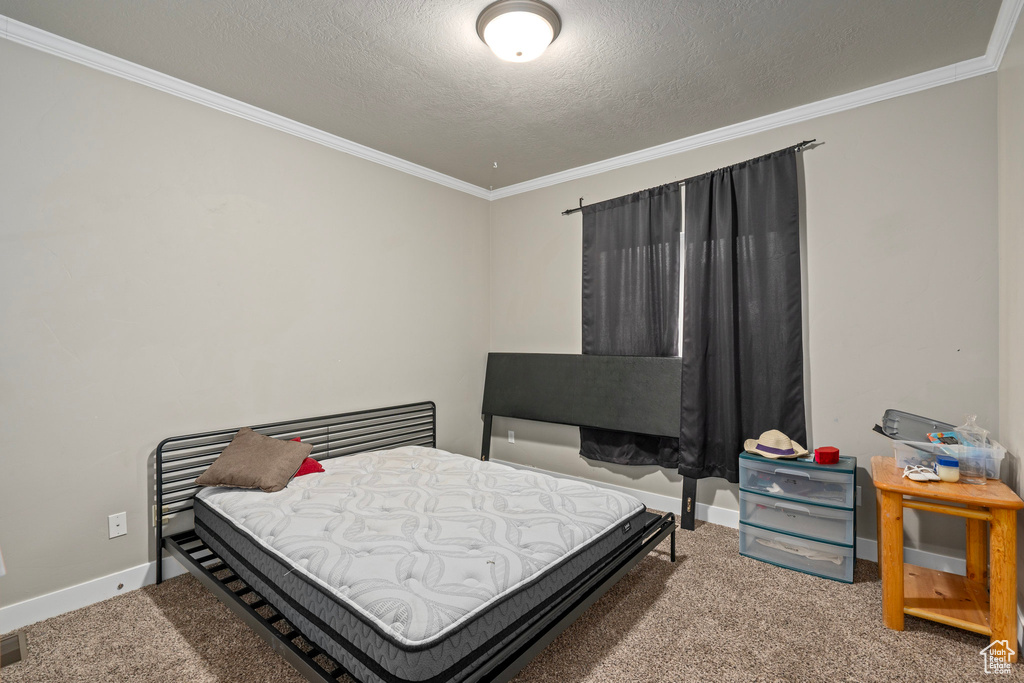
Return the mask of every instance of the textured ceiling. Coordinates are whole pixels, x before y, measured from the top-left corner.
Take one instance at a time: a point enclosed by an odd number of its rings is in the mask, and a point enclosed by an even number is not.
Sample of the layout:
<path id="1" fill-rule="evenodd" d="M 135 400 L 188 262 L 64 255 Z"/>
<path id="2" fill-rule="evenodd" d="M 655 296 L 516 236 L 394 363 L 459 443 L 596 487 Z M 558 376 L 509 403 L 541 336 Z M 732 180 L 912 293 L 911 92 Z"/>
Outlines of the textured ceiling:
<path id="1" fill-rule="evenodd" d="M 300 3 L 277 0 L 0 0 L 0 14 L 485 188 L 502 187 L 983 55 L 999 8 L 999 0 L 551 0 L 562 17 L 562 33 L 543 56 L 532 62 L 517 65 L 498 60 L 475 34 L 475 17 L 492 0 L 310 0 Z"/>

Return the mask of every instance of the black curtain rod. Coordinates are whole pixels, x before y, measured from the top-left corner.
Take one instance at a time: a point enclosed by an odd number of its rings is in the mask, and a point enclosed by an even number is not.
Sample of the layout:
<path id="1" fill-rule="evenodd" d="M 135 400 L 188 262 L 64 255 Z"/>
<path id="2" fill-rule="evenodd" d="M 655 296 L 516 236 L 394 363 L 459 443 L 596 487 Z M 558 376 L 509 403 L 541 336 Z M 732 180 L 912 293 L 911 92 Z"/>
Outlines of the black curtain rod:
<path id="1" fill-rule="evenodd" d="M 678 181 L 673 181 L 679 184 L 683 184 L 732 167 L 747 164 L 773 155 L 790 151 L 800 151 L 806 146 L 816 142 L 816 139 L 812 139 L 761 156 L 749 159 L 745 161 L 691 177 Z M 583 204 L 583 197 L 580 197 L 579 203 L 579 207 L 568 209 L 562 212 L 563 216 L 580 212 L 585 208 Z"/>

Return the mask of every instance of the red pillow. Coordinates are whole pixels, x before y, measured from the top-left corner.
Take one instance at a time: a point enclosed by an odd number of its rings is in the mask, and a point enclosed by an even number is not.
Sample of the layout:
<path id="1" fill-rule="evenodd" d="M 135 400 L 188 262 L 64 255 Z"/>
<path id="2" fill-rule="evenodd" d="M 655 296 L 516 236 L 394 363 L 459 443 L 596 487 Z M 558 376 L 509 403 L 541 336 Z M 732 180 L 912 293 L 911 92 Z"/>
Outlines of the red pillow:
<path id="1" fill-rule="evenodd" d="M 302 476 L 307 474 L 323 472 L 325 471 L 321 464 L 313 458 L 307 457 L 302 463 L 298 469 L 294 477 Z M 301 438 L 292 438 L 292 441 L 301 442 Z"/>
<path id="2" fill-rule="evenodd" d="M 303 462 L 294 476 L 296 477 L 308 474 L 323 472 L 325 471 L 321 464 L 315 459 L 307 457 Z"/>

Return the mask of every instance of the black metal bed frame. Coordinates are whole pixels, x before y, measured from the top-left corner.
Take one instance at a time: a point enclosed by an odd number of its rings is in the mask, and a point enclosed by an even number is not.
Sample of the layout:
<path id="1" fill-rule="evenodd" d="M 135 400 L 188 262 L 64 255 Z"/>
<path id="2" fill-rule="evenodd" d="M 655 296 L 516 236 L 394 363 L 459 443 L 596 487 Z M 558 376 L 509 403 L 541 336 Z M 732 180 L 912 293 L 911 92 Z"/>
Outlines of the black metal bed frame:
<path id="1" fill-rule="evenodd" d="M 165 549 L 194 576 L 309 681 L 334 682 L 344 675 L 356 678 L 286 620 L 278 610 L 232 571 L 231 567 L 200 539 L 192 527 L 169 536 L 164 534 L 163 525 L 192 509 L 194 495 L 200 489 L 193 482 L 219 455 L 236 434 L 238 428 L 167 438 L 156 448 L 154 520 L 157 558 L 156 583 L 163 582 L 162 560 Z M 639 547 L 625 547 L 593 569 L 577 587 L 552 601 L 547 614 L 476 668 L 465 680 L 469 682 L 507 682 L 666 537 L 671 536 L 671 561 L 675 561 L 675 515 L 668 513 L 647 522 Z M 304 443 L 314 444 L 311 457 L 321 460 L 386 448 L 413 445 L 436 447 L 436 406 L 432 401 L 253 426 L 255 432 L 278 438 L 300 437 Z"/>

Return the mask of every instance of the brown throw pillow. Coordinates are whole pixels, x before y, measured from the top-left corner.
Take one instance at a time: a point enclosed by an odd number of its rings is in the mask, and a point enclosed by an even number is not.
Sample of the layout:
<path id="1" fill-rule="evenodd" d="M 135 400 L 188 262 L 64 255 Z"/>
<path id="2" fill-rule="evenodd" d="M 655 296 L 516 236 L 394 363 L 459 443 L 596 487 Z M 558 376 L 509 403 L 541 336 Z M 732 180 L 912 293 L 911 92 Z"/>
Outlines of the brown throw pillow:
<path id="1" fill-rule="evenodd" d="M 202 486 L 225 486 L 245 488 L 259 488 L 266 492 L 275 492 L 284 488 L 312 450 L 312 445 L 289 441 L 284 441 L 259 434 L 247 427 L 239 430 L 231 442 L 203 474 L 197 478 L 195 483 Z"/>

